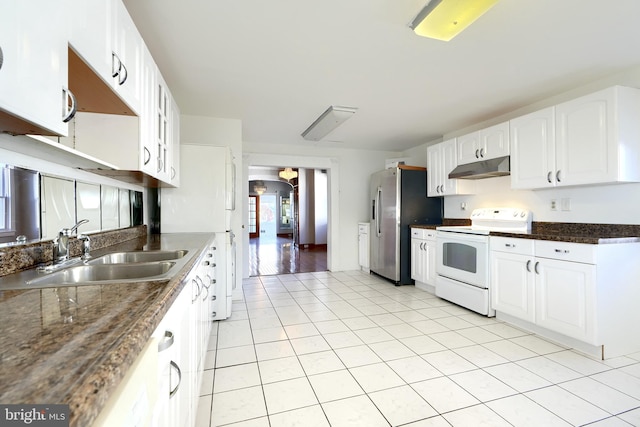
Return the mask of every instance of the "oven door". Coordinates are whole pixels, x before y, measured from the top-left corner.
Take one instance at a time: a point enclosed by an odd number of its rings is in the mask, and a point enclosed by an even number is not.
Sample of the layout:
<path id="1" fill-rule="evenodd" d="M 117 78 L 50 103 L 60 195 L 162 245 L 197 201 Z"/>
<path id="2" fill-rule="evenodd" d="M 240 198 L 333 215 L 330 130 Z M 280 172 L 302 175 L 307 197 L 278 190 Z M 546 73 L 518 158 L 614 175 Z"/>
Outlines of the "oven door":
<path id="1" fill-rule="evenodd" d="M 488 236 L 442 231 L 437 231 L 437 260 L 436 271 L 438 275 L 469 284 L 481 288 L 488 288 Z"/>

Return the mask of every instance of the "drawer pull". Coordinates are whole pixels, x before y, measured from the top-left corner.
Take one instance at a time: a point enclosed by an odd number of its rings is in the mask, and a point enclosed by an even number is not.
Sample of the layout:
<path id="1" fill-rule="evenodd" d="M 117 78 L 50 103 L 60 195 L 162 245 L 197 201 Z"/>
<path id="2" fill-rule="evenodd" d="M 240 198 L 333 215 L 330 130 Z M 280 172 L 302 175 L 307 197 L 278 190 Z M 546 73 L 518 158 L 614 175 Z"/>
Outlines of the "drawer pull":
<path id="1" fill-rule="evenodd" d="M 514 248 L 517 246 L 514 244 L 506 243 L 505 246 L 509 248 Z"/>
<path id="2" fill-rule="evenodd" d="M 557 253 L 561 253 L 566 254 L 570 252 L 569 250 L 555 249 L 556 254 Z"/>
<path id="3" fill-rule="evenodd" d="M 173 345 L 174 341 L 174 336 L 173 332 L 169 331 L 165 331 L 165 333 L 162 341 L 158 343 L 158 352 L 161 352 L 169 348 Z"/>
<path id="4" fill-rule="evenodd" d="M 529 272 L 531 272 L 530 266 L 531 264 L 531 260 L 528 260 L 526 264 L 526 270 Z"/>
<path id="5" fill-rule="evenodd" d="M 178 375 L 178 380 L 176 385 L 174 389 L 170 391 L 169 396 L 170 398 L 174 396 L 177 392 L 179 388 L 181 381 L 181 371 L 179 366 L 174 361 L 170 361 L 170 366 L 176 370 Z"/>

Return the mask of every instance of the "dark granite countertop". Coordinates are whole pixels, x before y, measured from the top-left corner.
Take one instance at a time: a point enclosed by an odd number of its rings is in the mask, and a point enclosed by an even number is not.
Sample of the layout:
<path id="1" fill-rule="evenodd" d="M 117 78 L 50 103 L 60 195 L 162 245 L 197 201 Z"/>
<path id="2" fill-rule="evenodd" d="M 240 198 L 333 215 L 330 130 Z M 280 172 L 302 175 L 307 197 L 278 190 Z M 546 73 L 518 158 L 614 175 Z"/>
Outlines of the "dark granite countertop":
<path id="1" fill-rule="evenodd" d="M 632 243 L 640 242 L 640 225 L 614 224 L 566 223 L 532 222 L 532 231 L 528 233 L 490 232 L 490 236 L 518 238 L 564 242 L 590 244 L 599 244 Z M 470 225 L 468 220 L 443 219 L 443 225 Z M 411 225 L 412 228 L 416 228 L 435 229 L 438 225 Z"/>
<path id="2" fill-rule="evenodd" d="M 43 404 L 70 404 L 70 426 L 90 426 L 141 351 L 184 285 L 183 280 L 189 272 L 211 235 L 207 233 L 182 233 L 138 238 L 106 248 L 103 252 L 130 250 L 166 250 L 189 249 L 191 258 L 171 280 L 75 286 L 41 289 L 0 291 L 0 401 L 4 404 L 20 403 Z"/>

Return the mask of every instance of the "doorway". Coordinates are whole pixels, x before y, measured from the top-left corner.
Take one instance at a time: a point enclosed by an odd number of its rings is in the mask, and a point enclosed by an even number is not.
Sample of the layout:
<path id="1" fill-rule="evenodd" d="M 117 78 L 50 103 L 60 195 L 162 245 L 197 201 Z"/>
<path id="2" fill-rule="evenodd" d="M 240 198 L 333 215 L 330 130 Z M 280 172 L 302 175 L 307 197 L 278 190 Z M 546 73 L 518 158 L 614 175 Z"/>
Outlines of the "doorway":
<path id="1" fill-rule="evenodd" d="M 278 179 L 278 172 L 284 168 L 249 167 L 249 194 L 247 207 L 249 218 L 248 246 L 249 276 L 322 271 L 327 271 L 327 227 L 328 209 L 327 202 L 328 182 L 326 178 L 326 171 L 298 168 L 301 174 L 300 179 L 296 178 L 288 180 Z M 323 188 L 317 189 L 313 188 L 315 183 Z M 321 200 L 316 201 L 316 192 Z M 325 179 L 313 178 L 319 175 Z"/>

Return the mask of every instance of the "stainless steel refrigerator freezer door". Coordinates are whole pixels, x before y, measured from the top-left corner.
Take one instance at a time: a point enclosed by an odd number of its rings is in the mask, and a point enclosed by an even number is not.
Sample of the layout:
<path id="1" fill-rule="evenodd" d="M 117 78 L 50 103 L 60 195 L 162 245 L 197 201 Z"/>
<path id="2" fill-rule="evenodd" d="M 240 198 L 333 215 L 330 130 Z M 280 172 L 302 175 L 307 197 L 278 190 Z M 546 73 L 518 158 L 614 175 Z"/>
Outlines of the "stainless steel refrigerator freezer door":
<path id="1" fill-rule="evenodd" d="M 399 208 L 398 177 L 396 169 L 389 169 L 372 175 L 371 190 L 372 201 L 371 236 L 371 263 L 370 270 L 395 282 L 400 281 L 399 248 Z"/>

